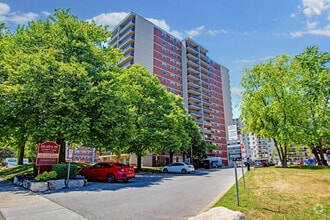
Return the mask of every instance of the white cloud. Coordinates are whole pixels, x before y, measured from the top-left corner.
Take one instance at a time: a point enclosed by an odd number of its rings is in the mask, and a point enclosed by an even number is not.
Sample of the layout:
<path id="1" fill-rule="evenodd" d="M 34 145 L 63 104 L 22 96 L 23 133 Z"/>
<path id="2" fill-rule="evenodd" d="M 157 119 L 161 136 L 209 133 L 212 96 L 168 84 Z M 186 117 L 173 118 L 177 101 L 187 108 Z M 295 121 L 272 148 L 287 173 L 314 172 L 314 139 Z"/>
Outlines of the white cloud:
<path id="1" fill-rule="evenodd" d="M 315 15 L 321 15 L 323 11 L 324 11 L 330 8 L 330 0 L 304 0 L 302 1 L 304 9 L 303 11 L 304 13 L 307 17 L 311 17 Z"/>
<path id="2" fill-rule="evenodd" d="M 41 13 L 45 16 L 47 17 L 47 16 L 51 15 L 51 13 L 46 11 L 42 11 Z"/>
<path id="3" fill-rule="evenodd" d="M 182 39 L 183 35 L 182 33 L 176 30 L 171 30 L 170 26 L 166 24 L 166 21 L 162 19 L 163 20 L 151 18 L 147 18 L 148 21 L 152 22 L 152 23 L 166 31 L 179 39 Z"/>
<path id="4" fill-rule="evenodd" d="M 124 12 L 115 12 L 111 13 L 103 13 L 94 17 L 88 21 L 93 20 L 94 20 L 96 24 L 102 25 L 106 25 L 110 27 L 108 28 L 112 28 L 115 26 L 129 14 L 130 13 Z"/>
<path id="5" fill-rule="evenodd" d="M 312 29 L 316 28 L 316 27 L 318 23 L 319 22 L 313 22 L 307 21 L 306 24 L 306 28 L 308 29 Z"/>
<path id="6" fill-rule="evenodd" d="M 257 31 L 248 32 L 246 31 L 241 34 L 247 36 L 253 35 L 257 33 Z"/>
<path id="7" fill-rule="evenodd" d="M 290 35 L 292 38 L 302 37 L 306 35 L 319 35 L 329 37 L 330 35 L 329 25 L 330 15 L 330 0 L 302 0 L 302 6 L 299 6 L 298 9 L 303 11 L 304 14 L 307 19 L 305 23 L 304 21 L 305 27 L 301 30 L 299 30 L 291 32 Z"/>
<path id="8" fill-rule="evenodd" d="M 170 31 L 170 29 L 169 25 L 167 25 L 165 20 L 162 19 L 162 20 L 151 18 L 147 18 L 147 20 L 151 22 L 157 26 L 168 32 Z"/>
<path id="9" fill-rule="evenodd" d="M 291 18 L 296 18 L 298 16 L 296 14 L 292 13 L 290 15 Z"/>
<path id="10" fill-rule="evenodd" d="M 255 63 L 263 61 L 266 61 L 274 57 L 272 56 L 264 56 L 266 57 L 262 57 L 257 59 L 246 59 L 238 60 L 234 60 L 235 63 Z"/>
<path id="11" fill-rule="evenodd" d="M 291 37 L 295 38 L 298 37 L 302 37 L 304 35 L 320 35 L 328 37 L 330 37 L 330 25 L 328 25 L 323 28 L 317 29 L 310 29 L 306 31 L 298 31 L 290 33 Z"/>
<path id="12" fill-rule="evenodd" d="M 0 16 L 5 15 L 6 15 L 10 12 L 10 8 L 7 4 L 3 3 L 0 2 Z"/>
<path id="13" fill-rule="evenodd" d="M 232 87 L 230 90 L 232 95 L 236 95 L 240 96 L 243 90 L 242 88 L 236 87 Z"/>
<path id="14" fill-rule="evenodd" d="M 200 35 L 205 28 L 205 26 L 199 26 L 201 27 L 194 28 L 190 30 L 186 31 L 186 33 L 188 36 L 193 38 L 194 37 Z"/>
<path id="15" fill-rule="evenodd" d="M 222 33 L 223 34 L 227 34 L 228 32 L 229 31 L 222 29 L 218 29 L 220 30 L 211 30 L 207 31 L 207 34 L 213 35 L 214 36 L 220 33 L 221 34 Z"/>
<path id="16" fill-rule="evenodd" d="M 34 20 L 38 18 L 39 16 L 38 14 L 31 12 L 27 13 L 17 12 L 11 12 L 10 9 L 9 5 L 0 2 L 0 20 L 5 22 L 9 22 L 17 24 L 24 24 L 31 20 Z"/>

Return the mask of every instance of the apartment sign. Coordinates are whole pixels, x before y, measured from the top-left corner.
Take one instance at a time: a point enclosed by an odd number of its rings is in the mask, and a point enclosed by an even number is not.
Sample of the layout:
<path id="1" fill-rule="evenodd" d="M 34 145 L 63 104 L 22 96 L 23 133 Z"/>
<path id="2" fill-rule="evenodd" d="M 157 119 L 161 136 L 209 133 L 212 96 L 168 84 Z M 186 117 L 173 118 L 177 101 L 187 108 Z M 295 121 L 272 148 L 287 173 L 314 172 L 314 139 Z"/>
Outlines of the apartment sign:
<path id="1" fill-rule="evenodd" d="M 238 139 L 237 134 L 237 126 L 235 125 L 231 125 L 229 126 L 228 127 L 228 140 L 231 141 L 236 140 Z"/>
<path id="2" fill-rule="evenodd" d="M 45 142 L 38 145 L 38 148 L 36 161 L 36 165 L 48 165 L 57 164 L 59 160 L 59 158 L 60 146 L 58 145 L 54 142 L 48 141 L 50 142 Z"/>

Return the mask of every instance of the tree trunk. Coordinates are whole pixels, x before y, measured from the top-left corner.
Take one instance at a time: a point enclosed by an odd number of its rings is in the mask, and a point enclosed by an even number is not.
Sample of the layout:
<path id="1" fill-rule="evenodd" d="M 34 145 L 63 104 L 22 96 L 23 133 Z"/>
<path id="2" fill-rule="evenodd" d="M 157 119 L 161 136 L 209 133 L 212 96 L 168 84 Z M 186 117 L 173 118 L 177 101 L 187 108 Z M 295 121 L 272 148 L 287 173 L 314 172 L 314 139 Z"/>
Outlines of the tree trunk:
<path id="1" fill-rule="evenodd" d="M 321 162 L 321 165 L 326 166 L 328 165 L 326 159 L 324 158 L 323 143 L 323 139 L 321 136 L 319 139 L 319 150 Z"/>
<path id="2" fill-rule="evenodd" d="M 59 161 L 59 163 L 66 162 L 65 159 L 65 149 L 66 151 L 65 146 L 66 148 L 65 143 L 65 139 L 63 138 L 58 138 L 56 142 L 59 146 L 60 145 Z"/>
<path id="3" fill-rule="evenodd" d="M 283 148 L 280 146 L 278 144 L 276 140 L 277 139 L 273 139 L 277 151 L 281 162 L 281 166 L 284 168 L 288 167 L 287 166 L 286 153 L 286 147 L 284 151 L 283 152 Z"/>
<path id="4" fill-rule="evenodd" d="M 169 159 L 169 163 L 172 164 L 173 162 L 173 157 L 174 153 L 171 149 L 170 151 L 169 154 L 170 152 Z"/>
<path id="5" fill-rule="evenodd" d="M 187 159 L 186 156 L 186 152 L 184 150 L 182 153 L 182 157 L 184 162 L 188 162 L 185 160 Z"/>
<path id="6" fill-rule="evenodd" d="M 322 165 L 321 160 L 319 156 L 319 147 L 314 144 L 313 146 L 312 144 L 312 153 L 313 153 L 318 165 L 321 165 L 321 163 Z"/>
<path id="7" fill-rule="evenodd" d="M 19 148 L 18 163 L 16 164 L 21 165 L 23 164 L 23 162 L 25 151 L 26 139 L 28 139 L 24 136 L 26 135 L 23 135 L 21 140 Z"/>
<path id="8" fill-rule="evenodd" d="M 142 157 L 140 153 L 138 153 L 137 156 L 137 170 L 141 171 L 142 169 L 142 162 L 141 164 L 142 160 Z"/>

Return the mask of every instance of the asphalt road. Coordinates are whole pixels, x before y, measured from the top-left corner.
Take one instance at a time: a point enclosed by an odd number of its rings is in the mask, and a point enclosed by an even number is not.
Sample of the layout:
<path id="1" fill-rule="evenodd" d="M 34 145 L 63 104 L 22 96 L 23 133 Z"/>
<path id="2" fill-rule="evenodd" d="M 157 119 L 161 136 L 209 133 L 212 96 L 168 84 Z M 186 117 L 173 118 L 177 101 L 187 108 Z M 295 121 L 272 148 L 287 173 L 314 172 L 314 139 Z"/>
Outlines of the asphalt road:
<path id="1" fill-rule="evenodd" d="M 91 220 L 94 219 L 112 219 L 121 220 L 132 219 L 136 220 L 159 219 L 187 219 L 209 209 L 220 197 L 226 193 L 228 189 L 234 185 L 235 181 L 235 173 L 233 168 L 223 168 L 225 169 L 199 170 L 191 174 L 140 174 L 127 183 L 115 183 L 111 184 L 100 182 L 90 182 L 88 186 L 74 190 L 51 191 L 47 193 L 42 194 L 42 196 Z M 241 169 L 237 169 L 239 176 L 243 175 Z"/>

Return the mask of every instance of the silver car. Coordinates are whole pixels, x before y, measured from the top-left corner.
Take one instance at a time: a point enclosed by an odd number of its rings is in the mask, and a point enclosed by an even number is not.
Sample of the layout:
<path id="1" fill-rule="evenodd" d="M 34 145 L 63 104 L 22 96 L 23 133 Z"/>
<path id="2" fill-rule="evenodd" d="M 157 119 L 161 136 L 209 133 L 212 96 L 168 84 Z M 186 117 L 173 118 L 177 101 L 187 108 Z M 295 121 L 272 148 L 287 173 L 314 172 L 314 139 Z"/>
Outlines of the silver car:
<path id="1" fill-rule="evenodd" d="M 176 162 L 169 165 L 165 165 L 167 166 L 162 167 L 162 172 L 165 173 L 171 172 L 176 173 L 180 173 L 184 174 L 193 172 L 195 170 L 193 165 L 183 162 Z"/>

